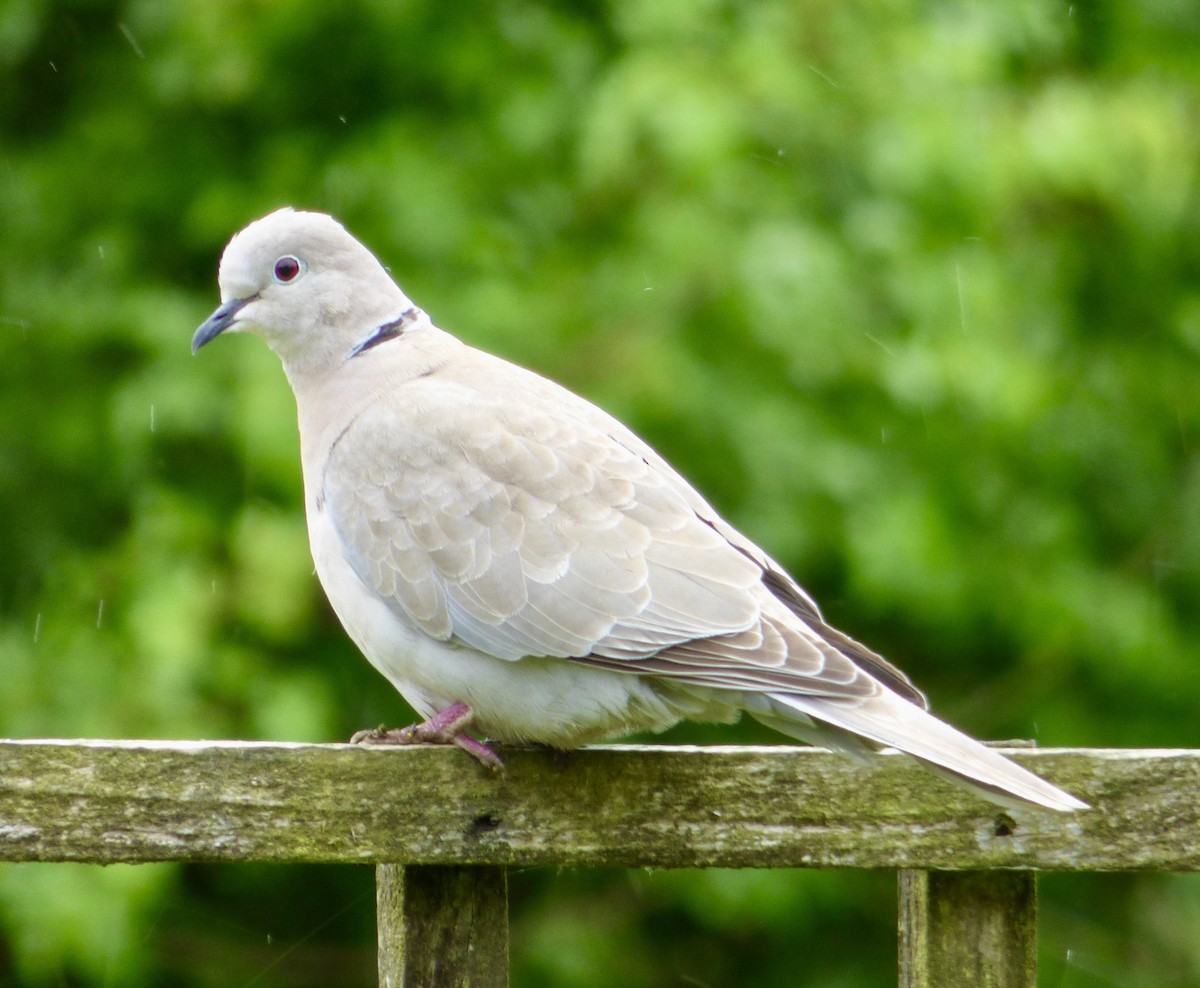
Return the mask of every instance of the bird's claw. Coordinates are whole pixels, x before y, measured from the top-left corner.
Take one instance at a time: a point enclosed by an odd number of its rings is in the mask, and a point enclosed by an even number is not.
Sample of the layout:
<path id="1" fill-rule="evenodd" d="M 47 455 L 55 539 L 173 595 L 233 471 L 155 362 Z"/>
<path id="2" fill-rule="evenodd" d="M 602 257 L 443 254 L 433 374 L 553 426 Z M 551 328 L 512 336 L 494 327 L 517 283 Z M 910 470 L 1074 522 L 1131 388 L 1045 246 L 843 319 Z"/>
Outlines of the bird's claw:
<path id="1" fill-rule="evenodd" d="M 473 718 L 473 713 L 465 703 L 455 703 L 423 722 L 401 728 L 391 729 L 380 727 L 358 731 L 350 738 L 350 743 L 371 746 L 426 744 L 454 745 L 460 747 L 487 768 L 496 772 L 503 771 L 504 762 L 488 745 L 467 734 L 463 730 Z"/>

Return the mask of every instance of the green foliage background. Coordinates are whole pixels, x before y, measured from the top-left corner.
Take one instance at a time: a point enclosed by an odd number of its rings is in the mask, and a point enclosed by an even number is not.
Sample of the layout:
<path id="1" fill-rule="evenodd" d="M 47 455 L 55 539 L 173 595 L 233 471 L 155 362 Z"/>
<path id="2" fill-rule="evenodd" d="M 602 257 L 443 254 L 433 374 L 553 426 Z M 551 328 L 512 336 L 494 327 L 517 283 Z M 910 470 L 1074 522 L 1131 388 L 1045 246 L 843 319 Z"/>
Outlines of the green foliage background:
<path id="1" fill-rule="evenodd" d="M 389 265 L 404 288 L 446 328 L 576 388 L 631 423 L 812 589 L 834 621 L 890 656 L 927 688 L 938 711 L 978 736 L 1037 738 L 1046 745 L 1200 746 L 1200 56 L 1200 9 L 1190 0 L 828 3 L 610 0 L 606 3 L 299 3 L 3 0 L 0 12 L 0 727 L 2 735 L 341 740 L 357 728 L 410 715 L 340 632 L 311 573 L 303 522 L 293 403 L 275 360 L 256 339 L 231 339 L 190 358 L 189 335 L 216 303 L 215 270 L 223 243 L 246 222 L 284 203 L 334 212 Z M 365 868 L 0 866 L 0 985 L 365 985 L 373 982 L 372 872 Z M 782 872 L 640 873 L 531 870 L 512 879 L 515 986 L 861 986 L 894 983 L 892 875 Z M 1050 876 L 1043 881 L 1043 985 L 1200 985 L 1200 883 L 1173 876 Z M 749 726 L 679 729 L 671 739 L 767 739 Z"/>

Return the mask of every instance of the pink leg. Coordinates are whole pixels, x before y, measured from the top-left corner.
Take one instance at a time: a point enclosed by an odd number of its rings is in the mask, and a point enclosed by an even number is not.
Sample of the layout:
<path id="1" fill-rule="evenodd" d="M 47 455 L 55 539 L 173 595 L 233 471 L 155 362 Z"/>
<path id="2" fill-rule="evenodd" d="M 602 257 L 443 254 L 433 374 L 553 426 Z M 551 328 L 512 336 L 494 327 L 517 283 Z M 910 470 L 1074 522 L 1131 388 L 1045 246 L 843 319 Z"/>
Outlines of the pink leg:
<path id="1" fill-rule="evenodd" d="M 503 770 L 503 761 L 488 745 L 464 733 L 463 729 L 469 725 L 474 715 L 469 706 L 462 702 L 456 702 L 423 722 L 403 728 L 387 730 L 382 728 L 359 731 L 351 739 L 351 743 L 371 745 L 399 745 L 428 743 L 437 744 L 454 744 L 465 750 L 485 766 L 495 771 Z"/>

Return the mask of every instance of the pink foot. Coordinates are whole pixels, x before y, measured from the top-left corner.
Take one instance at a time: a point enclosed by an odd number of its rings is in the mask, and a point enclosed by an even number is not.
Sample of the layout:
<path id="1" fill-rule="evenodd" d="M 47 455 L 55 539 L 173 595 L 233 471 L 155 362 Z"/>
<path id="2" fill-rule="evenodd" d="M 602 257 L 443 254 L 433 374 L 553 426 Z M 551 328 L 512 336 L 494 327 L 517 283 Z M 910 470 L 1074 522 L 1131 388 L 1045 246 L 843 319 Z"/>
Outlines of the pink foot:
<path id="1" fill-rule="evenodd" d="M 423 722 L 403 728 L 393 729 L 376 728 L 357 732 L 351 739 L 352 744 L 379 745 L 402 745 L 427 743 L 456 745 L 470 754 L 486 767 L 496 771 L 502 770 L 504 766 L 502 759 L 487 745 L 463 732 L 473 719 L 474 713 L 466 703 L 456 702 Z"/>

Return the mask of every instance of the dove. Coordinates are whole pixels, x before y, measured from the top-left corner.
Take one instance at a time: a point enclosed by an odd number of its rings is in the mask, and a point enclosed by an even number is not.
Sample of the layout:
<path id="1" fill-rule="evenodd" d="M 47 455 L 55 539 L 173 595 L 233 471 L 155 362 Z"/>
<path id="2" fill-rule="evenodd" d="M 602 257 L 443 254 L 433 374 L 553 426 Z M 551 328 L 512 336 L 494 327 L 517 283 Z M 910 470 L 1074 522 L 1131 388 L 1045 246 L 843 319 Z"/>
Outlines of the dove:
<path id="1" fill-rule="evenodd" d="M 895 747 L 1001 805 L 1064 811 L 1086 809 L 1086 804 L 927 712 L 926 698 L 899 668 L 827 623 L 816 603 L 775 560 L 732 526 L 646 442 L 593 403 L 529 370 L 468 345 L 440 328 L 401 290 L 378 259 L 329 215 L 284 207 L 254 222 L 230 239 L 219 264 L 220 305 L 193 335 L 193 353 L 224 333 L 258 334 L 280 359 L 297 404 L 308 537 L 318 579 L 350 639 L 425 721 L 400 730 L 360 732 L 355 741 L 457 744 L 491 767 L 503 764 L 487 741 L 566 749 L 635 732 L 663 730 L 685 719 L 729 723 L 745 712 L 787 736 L 854 754 Z"/>

